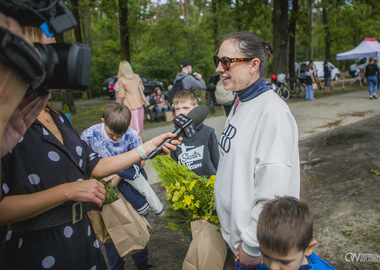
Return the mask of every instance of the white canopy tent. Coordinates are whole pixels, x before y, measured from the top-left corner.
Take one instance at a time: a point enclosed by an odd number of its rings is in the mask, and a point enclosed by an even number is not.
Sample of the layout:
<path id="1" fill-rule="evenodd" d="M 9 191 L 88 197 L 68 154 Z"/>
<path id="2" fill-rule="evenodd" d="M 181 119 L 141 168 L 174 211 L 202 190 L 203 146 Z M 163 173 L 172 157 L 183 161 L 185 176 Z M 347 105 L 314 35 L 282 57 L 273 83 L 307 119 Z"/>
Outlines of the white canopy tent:
<path id="1" fill-rule="evenodd" d="M 369 57 L 380 58 L 380 44 L 376 39 L 372 38 L 365 38 L 357 47 L 349 51 L 337 54 L 337 60 L 355 59 Z"/>

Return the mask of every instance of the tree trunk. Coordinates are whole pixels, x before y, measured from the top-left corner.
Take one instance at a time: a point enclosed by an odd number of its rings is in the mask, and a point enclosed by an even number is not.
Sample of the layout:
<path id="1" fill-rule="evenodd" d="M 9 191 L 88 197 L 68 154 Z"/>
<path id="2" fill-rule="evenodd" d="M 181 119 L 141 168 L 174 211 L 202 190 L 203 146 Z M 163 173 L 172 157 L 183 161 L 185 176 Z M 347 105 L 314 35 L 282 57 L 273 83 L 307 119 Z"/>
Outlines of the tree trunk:
<path id="1" fill-rule="evenodd" d="M 88 7 L 86 12 L 87 22 L 87 28 L 88 44 L 89 48 L 90 46 L 91 52 L 92 50 L 92 41 L 91 26 L 92 22 L 91 21 L 91 10 L 90 3 L 88 0 Z"/>
<path id="2" fill-rule="evenodd" d="M 288 44 L 288 1 L 274 0 L 273 16 L 272 21 L 273 19 L 273 46 L 274 50 L 273 63 L 273 70 L 272 70 L 274 74 L 278 74 L 282 73 L 286 74 L 287 68 Z"/>
<path id="3" fill-rule="evenodd" d="M 309 0 L 309 7 L 310 21 L 309 19 L 310 27 L 310 47 L 309 54 L 310 52 L 309 59 L 309 60 L 313 60 L 314 55 L 313 46 L 313 1 L 311 0 Z"/>
<path id="4" fill-rule="evenodd" d="M 123 60 L 126 60 L 130 62 L 130 48 L 129 37 L 128 16 L 128 0 L 119 0 L 119 22 L 120 32 L 121 52 L 121 56 Z"/>
<path id="5" fill-rule="evenodd" d="M 81 43 L 83 43 L 83 41 L 81 29 L 80 25 L 81 21 L 79 13 L 79 0 L 70 0 L 70 2 L 72 6 L 71 10 L 78 24 L 77 25 L 74 29 L 75 37 L 76 42 Z"/>
<path id="6" fill-rule="evenodd" d="M 330 61 L 331 59 L 331 55 L 330 51 L 331 45 L 331 38 L 330 31 L 328 23 L 328 17 L 327 8 L 325 7 L 323 7 L 323 13 L 322 15 L 323 19 L 323 23 L 325 34 L 325 60 Z"/>
<path id="7" fill-rule="evenodd" d="M 292 10 L 290 14 L 289 27 L 289 77 L 295 79 L 296 77 L 295 63 L 296 61 L 296 27 L 298 12 L 298 0 L 292 0 Z"/>
<path id="8" fill-rule="evenodd" d="M 214 41 L 215 50 L 218 48 L 219 44 L 219 37 L 218 31 L 219 33 L 218 24 L 217 10 L 218 4 L 218 0 L 212 0 L 211 6 L 212 18 L 213 37 Z"/>

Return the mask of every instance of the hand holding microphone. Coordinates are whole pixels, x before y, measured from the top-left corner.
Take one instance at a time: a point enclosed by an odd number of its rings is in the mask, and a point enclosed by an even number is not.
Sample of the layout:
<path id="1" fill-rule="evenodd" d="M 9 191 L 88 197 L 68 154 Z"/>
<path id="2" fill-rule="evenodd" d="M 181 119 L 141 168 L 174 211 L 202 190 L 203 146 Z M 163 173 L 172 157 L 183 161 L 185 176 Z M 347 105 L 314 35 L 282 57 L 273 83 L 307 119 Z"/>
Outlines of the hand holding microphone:
<path id="1" fill-rule="evenodd" d="M 153 159 L 155 156 L 161 152 L 166 143 L 170 143 L 174 139 L 181 135 L 185 135 L 188 139 L 194 136 L 196 127 L 200 125 L 207 117 L 208 113 L 208 108 L 202 105 L 200 105 L 193 108 L 186 116 L 182 114 L 178 115 L 173 121 L 175 125 L 175 129 L 172 133 L 176 134 L 177 136 L 172 138 L 168 138 L 162 143 L 158 146 L 147 156 L 149 159 Z"/>

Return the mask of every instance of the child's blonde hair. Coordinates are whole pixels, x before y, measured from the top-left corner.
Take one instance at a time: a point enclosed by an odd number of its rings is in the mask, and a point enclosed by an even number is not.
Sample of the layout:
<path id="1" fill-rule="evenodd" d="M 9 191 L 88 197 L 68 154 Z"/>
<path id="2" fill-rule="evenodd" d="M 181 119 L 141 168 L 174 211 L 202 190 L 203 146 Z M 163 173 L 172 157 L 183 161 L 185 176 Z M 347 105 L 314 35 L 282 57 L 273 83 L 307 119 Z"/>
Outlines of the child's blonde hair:
<path id="1" fill-rule="evenodd" d="M 197 98 L 194 92 L 190 90 L 180 90 L 174 95 L 173 102 L 174 105 L 184 101 L 189 100 L 193 106 L 196 106 L 197 104 Z"/>

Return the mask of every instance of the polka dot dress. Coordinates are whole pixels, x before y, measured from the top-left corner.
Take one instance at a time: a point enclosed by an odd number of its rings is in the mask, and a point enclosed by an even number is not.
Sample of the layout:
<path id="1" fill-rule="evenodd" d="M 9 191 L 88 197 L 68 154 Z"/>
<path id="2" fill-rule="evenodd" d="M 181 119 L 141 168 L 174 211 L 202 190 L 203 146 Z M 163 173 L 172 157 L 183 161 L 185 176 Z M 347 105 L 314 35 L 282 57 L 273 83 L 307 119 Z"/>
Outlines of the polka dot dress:
<path id="1" fill-rule="evenodd" d="M 2 196 L 6 196 L 35 193 L 67 182 L 82 181 L 87 179 L 100 159 L 85 142 L 81 140 L 64 115 L 58 115 L 51 112 L 52 117 L 60 130 L 64 141 L 63 146 L 37 119 L 15 148 L 2 159 L 2 177 L 1 188 Z M 105 261 L 99 247 L 99 243 L 95 236 L 88 218 L 84 215 L 82 221 L 75 224 L 69 223 L 49 228 L 25 232 L 14 232 L 8 229 L 0 254 L 0 269 L 48 269 L 81 270 L 90 269 L 95 270 L 106 269 Z"/>

